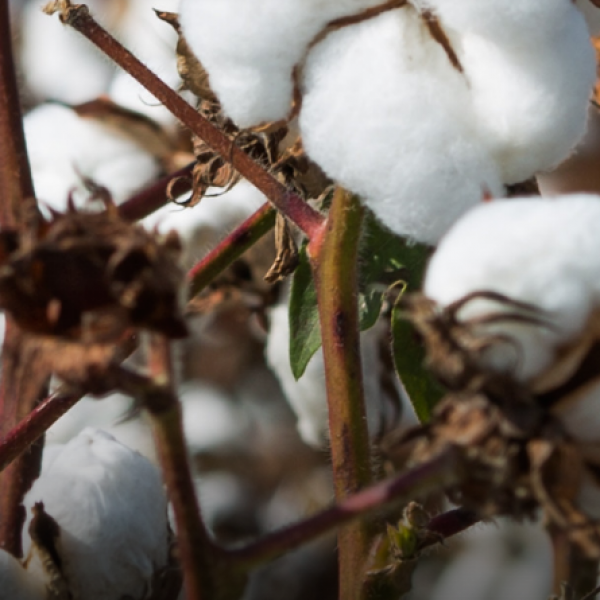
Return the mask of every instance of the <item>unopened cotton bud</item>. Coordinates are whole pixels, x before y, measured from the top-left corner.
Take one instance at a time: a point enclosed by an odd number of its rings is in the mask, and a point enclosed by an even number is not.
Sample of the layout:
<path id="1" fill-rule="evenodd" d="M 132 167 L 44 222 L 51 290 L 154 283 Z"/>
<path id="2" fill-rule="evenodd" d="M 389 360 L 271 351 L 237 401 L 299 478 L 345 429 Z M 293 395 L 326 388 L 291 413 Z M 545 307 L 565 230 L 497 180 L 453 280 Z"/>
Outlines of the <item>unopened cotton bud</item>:
<path id="1" fill-rule="evenodd" d="M 46 596 L 44 586 L 39 580 L 26 571 L 18 560 L 9 553 L 0 548 L 0 595 L 8 600 L 45 600 Z"/>
<path id="2" fill-rule="evenodd" d="M 61 530 L 55 546 L 61 562 L 61 568 L 74 600 L 121 600 L 126 597 L 141 600 L 150 588 L 153 574 L 167 564 L 168 550 L 167 502 L 158 470 L 145 458 L 121 444 L 105 432 L 88 428 L 53 454 L 50 460 L 45 462 L 42 474 L 25 497 L 24 503 L 28 516 L 25 532 L 32 517 L 32 507 L 37 503 L 42 502 L 45 512 L 55 520 Z M 23 545 L 26 555 L 31 545 L 30 536 L 24 532 Z"/>
<path id="3" fill-rule="evenodd" d="M 186 40 L 208 73 L 211 87 L 218 97 L 226 113 L 241 127 L 249 127 L 263 122 L 285 119 L 290 111 L 293 97 L 293 70 L 302 60 L 310 42 L 333 19 L 359 12 L 371 6 L 381 4 L 381 0 L 254 0 L 181 0 L 180 21 Z"/>
<path id="4" fill-rule="evenodd" d="M 458 222 L 442 240 L 428 267 L 424 287 L 425 294 L 444 307 L 476 292 L 489 291 L 497 292 L 517 301 L 531 304 L 539 309 L 532 314 L 511 304 L 476 298 L 465 303 L 458 313 L 460 320 L 514 312 L 548 320 L 548 324 L 518 322 L 509 318 L 502 322 L 481 327 L 482 335 L 500 333 L 510 341 L 498 341 L 485 354 L 485 359 L 500 369 L 511 369 L 521 380 L 529 380 L 550 366 L 559 347 L 574 340 L 581 332 L 594 307 L 600 302 L 600 238 L 597 233 L 600 220 L 600 196 L 575 195 L 552 199 L 519 199 L 494 201 L 473 209 Z"/>
<path id="5" fill-rule="evenodd" d="M 454 69 L 442 47 L 433 40 L 421 18 L 412 7 L 407 6 L 332 33 L 310 53 L 305 69 L 304 96 L 300 117 L 301 132 L 307 153 L 332 178 L 348 189 L 360 195 L 378 218 L 397 234 L 409 236 L 423 242 L 434 243 L 462 213 L 482 200 L 485 195 L 502 195 L 503 190 L 495 164 L 474 127 L 467 84 L 461 73 Z"/>
<path id="6" fill-rule="evenodd" d="M 154 157 L 129 137 L 116 129 L 93 119 L 78 116 L 74 110 L 61 105 L 47 104 L 34 109 L 24 119 L 25 134 L 36 194 L 39 200 L 57 210 L 65 210 L 69 193 L 73 191 L 75 201 L 81 202 L 89 196 L 82 183 L 82 177 L 86 177 L 109 190 L 117 203 L 122 201 L 156 177 L 160 171 L 160 166 Z"/>

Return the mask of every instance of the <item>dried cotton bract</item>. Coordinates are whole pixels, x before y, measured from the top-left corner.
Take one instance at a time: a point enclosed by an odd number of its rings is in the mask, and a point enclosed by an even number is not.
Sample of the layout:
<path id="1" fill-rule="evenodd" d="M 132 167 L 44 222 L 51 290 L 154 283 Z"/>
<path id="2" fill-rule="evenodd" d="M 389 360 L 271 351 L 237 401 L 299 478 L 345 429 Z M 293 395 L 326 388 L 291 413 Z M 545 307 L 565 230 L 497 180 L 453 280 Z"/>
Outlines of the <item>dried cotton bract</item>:
<path id="1" fill-rule="evenodd" d="M 61 563 L 60 568 L 74 600 L 121 600 L 125 597 L 140 600 L 150 592 L 152 576 L 168 563 L 168 547 L 167 502 L 158 470 L 145 458 L 116 441 L 113 437 L 99 430 L 88 428 L 45 461 L 43 472 L 26 496 L 24 503 L 28 513 L 28 522 L 23 530 L 27 532 L 35 503 L 42 502 L 45 512 L 56 521 L 61 531 L 56 541 L 56 549 Z M 23 541 L 25 555 L 32 547 L 31 538 L 25 533 Z M 30 560 L 28 568 L 33 573 L 38 573 L 41 566 L 36 560 Z"/>

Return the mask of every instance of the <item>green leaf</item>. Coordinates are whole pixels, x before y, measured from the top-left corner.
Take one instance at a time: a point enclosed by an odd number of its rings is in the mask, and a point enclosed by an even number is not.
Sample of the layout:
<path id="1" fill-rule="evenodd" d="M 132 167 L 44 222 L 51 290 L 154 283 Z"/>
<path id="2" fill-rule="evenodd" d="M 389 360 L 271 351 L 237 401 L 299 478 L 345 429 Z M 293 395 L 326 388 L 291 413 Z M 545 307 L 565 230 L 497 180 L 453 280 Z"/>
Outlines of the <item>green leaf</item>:
<path id="1" fill-rule="evenodd" d="M 429 252 L 429 248 L 418 244 L 412 244 L 394 234 L 378 222 L 368 210 L 363 223 L 363 228 L 359 250 L 359 288 L 358 297 L 359 325 L 362 332 L 375 324 L 380 314 L 384 296 L 388 288 L 401 277 L 405 276 L 411 287 L 420 281 Z M 316 292 L 306 251 L 306 243 L 299 251 L 299 263 L 292 281 L 289 311 L 290 319 L 290 359 L 294 378 L 299 379 L 303 374 L 309 361 L 321 345 L 321 339 Z"/>
<path id="2" fill-rule="evenodd" d="M 396 370 L 413 406 L 419 420 L 424 423 L 430 420 L 433 409 L 442 397 L 444 392 L 442 387 L 425 367 L 425 349 L 417 337 L 413 327 L 400 308 L 398 299 L 392 311 L 392 348 Z M 407 268 L 407 275 L 403 292 L 414 292 L 420 289 L 427 259 L 431 250 L 426 247 L 419 245 L 415 245 L 408 249 L 404 257 Z"/>
<path id="3" fill-rule="evenodd" d="M 299 262 L 293 277 L 290 296 L 289 310 L 290 332 L 290 360 L 293 374 L 297 381 L 303 374 L 310 359 L 321 345 L 321 336 L 316 291 L 306 250 L 306 241 L 299 251 Z"/>

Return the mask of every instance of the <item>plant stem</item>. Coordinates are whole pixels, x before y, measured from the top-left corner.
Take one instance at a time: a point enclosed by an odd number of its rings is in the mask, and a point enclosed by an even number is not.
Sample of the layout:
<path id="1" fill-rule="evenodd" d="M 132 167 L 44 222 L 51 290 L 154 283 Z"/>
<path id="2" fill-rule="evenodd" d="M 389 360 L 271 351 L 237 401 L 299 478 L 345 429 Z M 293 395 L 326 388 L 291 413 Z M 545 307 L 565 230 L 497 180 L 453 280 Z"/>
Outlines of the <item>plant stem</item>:
<path id="1" fill-rule="evenodd" d="M 307 248 L 317 292 L 329 412 L 329 427 L 335 495 L 338 502 L 371 483 L 370 450 L 364 403 L 357 304 L 357 263 L 360 228 L 364 212 L 356 197 L 340 188 L 335 191 L 326 226 L 321 235 L 312 238 Z M 370 526 L 362 520 L 342 528 L 338 536 L 340 580 L 340 599 L 347 600 L 357 599 L 363 577 L 363 564 L 370 546 Z"/>
<path id="2" fill-rule="evenodd" d="M 153 73 L 97 23 L 90 14 L 87 5 L 73 5 L 67 0 L 59 1 L 61 13 L 61 20 L 81 33 L 150 92 L 175 116 L 187 127 L 263 193 L 275 207 L 293 222 L 310 238 L 323 224 L 324 217 L 310 206 L 299 196 L 289 190 L 264 168 L 255 162 L 228 137 L 199 113 Z"/>
<path id="3" fill-rule="evenodd" d="M 0 227 L 15 229 L 19 226 L 25 202 L 35 198 L 24 137 L 12 49 L 12 39 L 8 0 L 0 0 Z M 39 473 L 43 443 L 43 439 L 28 453 L 23 455 L 0 475 L 0 546 L 18 557 L 21 553 L 21 530 L 25 515 L 21 504 L 23 496 Z M 21 388 L 14 374 L 17 366 L 26 373 L 31 364 L 17 365 L 21 343 L 21 333 L 11 319 L 7 318 L 2 352 L 4 358 L 0 388 L 0 439 L 32 410 L 39 398 L 22 397 Z"/>
<path id="4" fill-rule="evenodd" d="M 274 227 L 276 212 L 269 204 L 265 204 L 249 217 L 231 233 L 228 235 L 188 272 L 187 278 L 189 283 L 188 297 L 190 298 L 201 292 L 211 281 L 245 252 L 249 248 Z"/>
<path id="5" fill-rule="evenodd" d="M 243 547 L 225 550 L 228 560 L 250 567 L 273 559 L 335 528 L 357 519 L 382 510 L 388 504 L 420 497 L 451 484 L 457 475 L 455 453 L 450 450 L 429 461 L 391 479 L 377 483 L 341 500 L 335 505 L 303 521 L 279 530 Z M 438 516 L 431 520 L 429 530 L 440 535 L 440 540 L 464 530 L 478 520 L 469 510 L 457 509 Z"/>
<path id="6" fill-rule="evenodd" d="M 81 396 L 75 394 L 63 395 L 59 393 L 51 396 L 43 401 L 39 405 L 0 440 L 0 472 L 4 469 L 17 457 L 44 435 L 46 430 L 72 407 L 78 402 Z"/>
<path id="7" fill-rule="evenodd" d="M 151 214 L 168 203 L 167 191 L 169 186 L 174 179 L 181 178 L 183 182 L 189 176 L 189 185 L 178 190 L 183 193 L 191 189 L 192 186 L 191 175 L 195 163 L 191 163 L 181 169 L 162 178 L 150 186 L 142 190 L 121 204 L 118 208 L 120 216 L 124 219 L 131 222 L 139 220 Z"/>
<path id="8" fill-rule="evenodd" d="M 187 600 L 212 600 L 214 596 L 214 573 L 211 562 L 214 547 L 202 522 L 183 433 L 183 425 L 181 409 L 173 388 L 170 345 L 166 337 L 151 333 L 149 345 L 149 361 L 152 384 L 142 399 L 151 419 L 157 450 L 176 520 L 179 556 L 184 576 L 184 583 Z"/>

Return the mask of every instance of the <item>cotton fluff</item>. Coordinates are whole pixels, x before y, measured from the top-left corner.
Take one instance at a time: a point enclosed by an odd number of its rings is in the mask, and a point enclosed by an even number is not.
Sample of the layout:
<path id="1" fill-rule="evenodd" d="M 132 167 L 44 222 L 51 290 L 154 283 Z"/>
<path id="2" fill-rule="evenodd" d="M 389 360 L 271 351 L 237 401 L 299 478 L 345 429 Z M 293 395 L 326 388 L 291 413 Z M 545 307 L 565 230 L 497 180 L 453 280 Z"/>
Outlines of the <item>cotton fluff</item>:
<path id="1" fill-rule="evenodd" d="M 485 360 L 498 369 L 512 369 L 520 380 L 529 380 L 542 372 L 551 365 L 560 346 L 571 341 L 580 334 L 591 312 L 600 302 L 600 238 L 597 233 L 600 222 L 600 197 L 589 195 L 572 195 L 550 200 L 525 198 L 512 200 L 499 200 L 484 204 L 472 210 L 457 223 L 442 240 L 429 265 L 424 284 L 424 293 L 444 307 L 474 292 L 481 291 L 495 291 L 516 300 L 536 305 L 550 321 L 551 327 L 505 321 L 495 326 L 486 325 L 485 333 L 499 332 L 514 339 L 517 344 L 499 343 L 485 354 Z M 482 299 L 475 299 L 466 303 L 458 314 L 462 321 L 482 315 L 524 311 L 511 306 Z"/>
<path id="2" fill-rule="evenodd" d="M 29 574 L 25 570 L 17 559 L 9 553 L 4 550 L 0 549 L 0 589 L 3 598 L 14 600 L 45 600 L 46 595 L 43 584 Z"/>
<path id="3" fill-rule="evenodd" d="M 433 244 L 463 212 L 480 201 L 485 194 L 502 195 L 503 190 L 495 164 L 473 126 L 474 115 L 471 111 L 467 86 L 462 75 L 453 69 L 445 52 L 434 40 L 413 7 L 408 6 L 333 33 L 311 51 L 306 64 L 304 83 L 304 98 L 300 116 L 300 127 L 306 151 L 332 178 L 361 196 L 377 217 L 395 232 Z"/>
<path id="4" fill-rule="evenodd" d="M 503 183 L 510 184 L 523 181 L 536 172 L 550 169 L 566 158 L 586 130 L 587 110 L 595 80 L 595 55 L 584 18 L 576 6 L 569 0 L 498 0 L 491 3 L 478 0 L 427 0 L 424 4 L 437 14 L 463 66 L 468 83 L 480 133 L 489 145 L 500 167 Z"/>
<path id="5" fill-rule="evenodd" d="M 267 363 L 277 377 L 289 404 L 297 418 L 297 429 L 303 441 L 310 446 L 322 447 L 328 438 L 328 410 L 324 359 L 322 349 L 318 350 L 308 363 L 304 374 L 296 381 L 291 369 L 289 352 L 290 340 L 290 330 L 287 303 L 281 303 L 269 309 L 270 327 L 265 351 Z M 374 437 L 381 433 L 391 415 L 384 392 L 380 387 L 377 344 L 380 333 L 377 326 L 361 333 L 361 351 L 367 422 L 370 435 Z"/>
<path id="6" fill-rule="evenodd" d="M 62 569 L 75 600 L 120 600 L 125 597 L 140 600 L 149 588 L 152 574 L 167 563 L 168 549 L 167 502 L 158 470 L 149 461 L 118 442 L 110 435 L 100 430 L 88 428 L 45 461 L 42 473 L 23 501 L 30 521 L 33 504 L 43 502 L 45 511 L 56 520 L 61 530 L 57 548 L 62 561 Z M 26 532 L 23 539 L 24 553 L 28 552 L 31 542 Z M 29 528 L 26 522 L 24 533 Z"/>
<path id="7" fill-rule="evenodd" d="M 331 20 L 360 12 L 369 7 L 383 3 L 383 0 L 252 0 L 182 0 L 180 6 L 180 22 L 186 39 L 208 73 L 211 87 L 219 98 L 226 113 L 241 127 L 249 127 L 263 122 L 284 119 L 290 111 L 293 97 L 292 71 L 295 65 L 301 62 L 311 41 Z"/>
<path id="8" fill-rule="evenodd" d="M 31 111 L 24 119 L 24 128 L 36 195 L 41 202 L 59 210 L 65 210 L 69 193 L 74 192 L 74 200 L 80 204 L 89 196 L 82 183 L 82 176 L 90 178 L 98 184 L 107 187 L 117 203 L 122 201 L 155 178 L 160 173 L 160 166 L 153 156 L 126 135 L 113 128 L 92 119 L 79 117 L 70 107 L 47 103 Z"/>
<path id="9" fill-rule="evenodd" d="M 590 0 L 575 0 L 576 5 L 585 17 L 591 36 L 596 36 L 600 34 L 600 9 L 593 4 Z"/>

